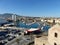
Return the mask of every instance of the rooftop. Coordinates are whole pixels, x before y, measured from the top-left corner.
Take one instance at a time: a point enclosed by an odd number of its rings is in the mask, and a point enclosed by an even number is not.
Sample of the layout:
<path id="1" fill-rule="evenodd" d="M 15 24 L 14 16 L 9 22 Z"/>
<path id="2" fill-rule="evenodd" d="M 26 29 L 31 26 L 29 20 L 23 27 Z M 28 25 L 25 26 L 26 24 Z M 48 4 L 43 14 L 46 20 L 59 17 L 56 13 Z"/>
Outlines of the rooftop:
<path id="1" fill-rule="evenodd" d="M 36 37 L 37 40 L 44 40 L 42 41 L 47 40 L 48 40 L 47 36 L 43 36 L 39 37 Z"/>
<path id="2" fill-rule="evenodd" d="M 48 30 L 53 30 L 53 31 L 57 29 L 59 32 L 60 30 L 60 25 L 58 24 L 55 25 Z"/>

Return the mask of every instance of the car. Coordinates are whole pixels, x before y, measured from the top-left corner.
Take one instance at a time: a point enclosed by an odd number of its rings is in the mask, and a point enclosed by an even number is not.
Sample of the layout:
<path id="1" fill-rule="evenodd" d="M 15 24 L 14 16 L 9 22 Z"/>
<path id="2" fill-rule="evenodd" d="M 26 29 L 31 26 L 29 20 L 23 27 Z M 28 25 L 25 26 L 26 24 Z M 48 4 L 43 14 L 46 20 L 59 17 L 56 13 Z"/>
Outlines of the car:
<path id="1" fill-rule="evenodd" d="M 10 36 L 11 35 L 6 35 L 5 38 L 9 38 Z"/>
<path id="2" fill-rule="evenodd" d="M 17 32 L 21 32 L 19 29 Z"/>
<path id="3" fill-rule="evenodd" d="M 26 40 L 31 40 L 29 38 Z"/>
<path id="4" fill-rule="evenodd" d="M 8 42 L 9 41 L 13 40 L 13 38 L 8 38 Z"/>
<path id="5" fill-rule="evenodd" d="M 2 43 L 5 44 L 8 42 L 4 40 Z"/>
<path id="6" fill-rule="evenodd" d="M 6 38 L 4 36 L 0 36 L 0 40 L 4 40 Z"/>
<path id="7" fill-rule="evenodd" d="M 8 41 L 10 41 L 14 39 L 15 38 L 17 37 L 14 36 L 12 36 L 8 38 Z"/>
<path id="8" fill-rule="evenodd" d="M 0 42 L 0 45 L 6 45 L 4 43 Z"/>
<path id="9" fill-rule="evenodd" d="M 13 38 L 16 38 L 16 36 L 13 36 Z"/>
<path id="10" fill-rule="evenodd" d="M 21 33 L 18 33 L 18 35 L 21 35 Z"/>

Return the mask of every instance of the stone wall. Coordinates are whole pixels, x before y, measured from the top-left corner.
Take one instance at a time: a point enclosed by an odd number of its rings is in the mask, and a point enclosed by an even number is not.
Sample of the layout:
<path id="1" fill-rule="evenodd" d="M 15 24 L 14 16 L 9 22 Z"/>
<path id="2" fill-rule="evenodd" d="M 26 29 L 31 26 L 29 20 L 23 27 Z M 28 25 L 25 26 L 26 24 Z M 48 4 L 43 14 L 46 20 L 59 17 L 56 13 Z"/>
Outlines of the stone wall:
<path id="1" fill-rule="evenodd" d="M 43 36 L 39 38 L 35 38 L 35 45 L 49 45 L 48 42 L 48 41 L 47 37 Z"/>
<path id="2" fill-rule="evenodd" d="M 59 45 L 60 45 L 60 28 L 59 30 L 60 26 L 58 25 L 57 25 L 53 27 L 49 30 L 48 35 L 48 41 L 50 44 L 51 45 L 56 45 L 54 44 Z"/>

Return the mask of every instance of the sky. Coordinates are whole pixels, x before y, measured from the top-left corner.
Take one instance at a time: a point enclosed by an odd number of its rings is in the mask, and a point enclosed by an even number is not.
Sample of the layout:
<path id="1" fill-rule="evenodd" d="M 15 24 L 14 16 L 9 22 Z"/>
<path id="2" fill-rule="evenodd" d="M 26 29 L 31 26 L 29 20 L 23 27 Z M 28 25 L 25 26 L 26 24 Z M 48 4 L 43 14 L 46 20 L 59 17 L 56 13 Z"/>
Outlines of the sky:
<path id="1" fill-rule="evenodd" d="M 45 17 L 43 16 L 48 17 L 60 17 L 60 0 L 0 0 L 0 14 L 7 13 L 11 13 L 20 15 L 27 16 L 40 17 Z"/>

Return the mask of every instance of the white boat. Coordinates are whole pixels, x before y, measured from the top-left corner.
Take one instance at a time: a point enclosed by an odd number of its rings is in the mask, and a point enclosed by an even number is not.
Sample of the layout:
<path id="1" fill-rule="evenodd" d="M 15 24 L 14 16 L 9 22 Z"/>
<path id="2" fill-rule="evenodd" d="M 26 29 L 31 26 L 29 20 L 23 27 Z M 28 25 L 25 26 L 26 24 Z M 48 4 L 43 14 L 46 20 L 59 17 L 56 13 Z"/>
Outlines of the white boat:
<path id="1" fill-rule="evenodd" d="M 40 32 L 42 30 L 39 28 L 32 28 L 27 30 L 26 29 L 25 34 L 35 33 L 36 32 Z"/>

